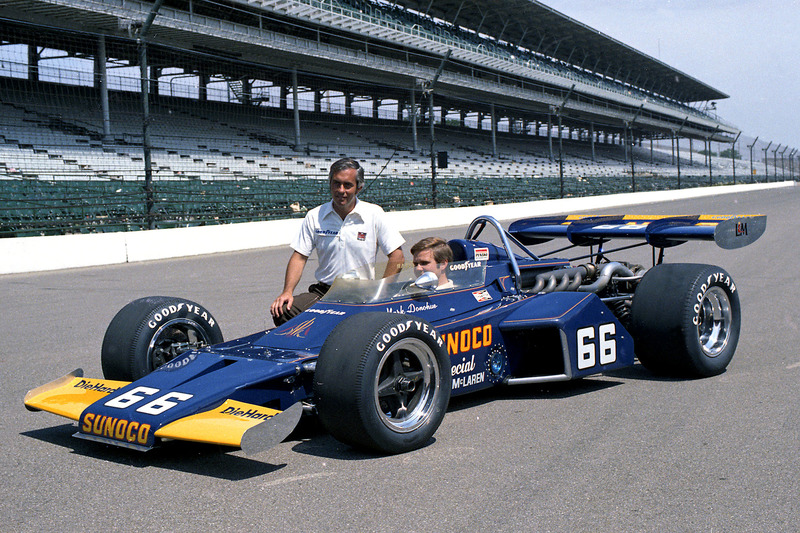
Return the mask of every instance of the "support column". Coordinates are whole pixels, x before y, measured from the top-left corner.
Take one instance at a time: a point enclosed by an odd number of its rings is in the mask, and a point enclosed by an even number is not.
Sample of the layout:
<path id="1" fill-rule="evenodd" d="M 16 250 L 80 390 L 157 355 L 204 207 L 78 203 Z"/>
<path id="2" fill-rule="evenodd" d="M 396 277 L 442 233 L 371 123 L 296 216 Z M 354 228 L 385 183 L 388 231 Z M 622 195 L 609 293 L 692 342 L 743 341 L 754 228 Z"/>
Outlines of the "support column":
<path id="1" fill-rule="evenodd" d="M 38 59 L 39 61 L 38 47 L 35 45 L 27 45 L 28 57 L 27 61 L 28 71 L 28 81 L 33 82 L 38 82 Z"/>
<path id="2" fill-rule="evenodd" d="M 298 151 L 301 149 L 301 135 L 300 126 L 299 103 L 297 68 L 293 66 L 292 73 L 293 112 L 295 135 L 295 150 Z"/>
<path id="3" fill-rule="evenodd" d="M 589 133 L 591 145 L 591 154 L 592 162 L 596 162 L 595 141 L 595 137 L 594 126 L 593 122 L 590 122 L 590 126 Z"/>
<path id="4" fill-rule="evenodd" d="M 415 100 L 415 91 L 413 85 L 410 93 L 411 99 L 409 117 L 411 124 L 412 131 L 413 149 L 414 154 L 419 152 L 417 130 L 417 108 Z"/>
<path id="5" fill-rule="evenodd" d="M 351 92 L 344 93 L 345 99 L 345 116 L 353 116 L 353 110 L 352 106 L 354 98 Z"/>
<path id="6" fill-rule="evenodd" d="M 252 81 L 249 77 L 242 80 L 242 102 L 247 105 L 252 104 Z"/>
<path id="7" fill-rule="evenodd" d="M 679 137 L 675 137 L 677 156 L 677 180 L 678 189 L 682 188 L 681 187 L 681 183 L 680 162 L 680 156 Z"/>
<path id="8" fill-rule="evenodd" d="M 155 94 L 157 98 L 160 93 L 159 90 L 159 80 L 163 69 L 160 67 L 150 67 L 150 91 L 149 89 L 151 95 Z"/>
<path id="9" fill-rule="evenodd" d="M 105 36 L 100 34 L 98 41 L 98 51 L 95 62 L 95 80 L 99 90 L 103 121 L 103 140 L 107 141 L 111 138 L 110 121 L 107 75 L 107 62 Z"/>
<path id="10" fill-rule="evenodd" d="M 493 157 L 497 158 L 497 147 L 496 138 L 497 122 L 495 112 L 495 106 L 493 102 L 490 107 L 491 121 L 491 133 L 492 153 Z"/>
<path id="11" fill-rule="evenodd" d="M 558 159 L 559 163 L 559 172 L 560 194 L 560 198 L 564 198 L 564 173 L 563 158 L 562 119 L 561 114 L 559 109 L 558 116 L 558 129 L 559 151 L 559 155 Z"/>
<path id="12" fill-rule="evenodd" d="M 624 162 L 629 162 L 628 151 L 628 127 L 626 123 L 620 139 L 623 146 L 624 158 Z"/>
<path id="13" fill-rule="evenodd" d="M 287 103 L 288 95 L 288 89 L 285 85 L 281 85 L 280 90 L 280 109 L 284 110 L 288 110 L 288 101 Z"/>
<path id="14" fill-rule="evenodd" d="M 671 132 L 670 136 L 671 146 L 671 164 L 675 166 L 675 137 L 674 132 Z"/>
<path id="15" fill-rule="evenodd" d="M 198 72 L 198 101 L 204 102 L 208 100 L 208 92 L 207 88 L 209 80 L 209 76 L 204 72 Z"/>

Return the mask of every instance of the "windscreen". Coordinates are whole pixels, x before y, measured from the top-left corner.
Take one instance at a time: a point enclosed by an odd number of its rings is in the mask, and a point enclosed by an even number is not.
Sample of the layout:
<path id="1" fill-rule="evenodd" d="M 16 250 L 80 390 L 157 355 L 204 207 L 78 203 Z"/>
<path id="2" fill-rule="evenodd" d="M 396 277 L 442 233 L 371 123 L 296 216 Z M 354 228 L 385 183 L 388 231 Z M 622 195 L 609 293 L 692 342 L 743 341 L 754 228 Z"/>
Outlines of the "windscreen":
<path id="1" fill-rule="evenodd" d="M 446 272 L 447 280 L 436 287 L 422 288 L 414 284 L 421 273 L 409 265 L 396 275 L 373 280 L 372 272 L 385 272 L 385 265 L 368 265 L 340 276 L 335 280 L 327 294 L 321 299 L 324 301 L 346 303 L 371 303 L 386 300 L 405 298 L 424 293 L 439 293 L 484 285 L 486 262 L 469 260 L 449 263 Z"/>

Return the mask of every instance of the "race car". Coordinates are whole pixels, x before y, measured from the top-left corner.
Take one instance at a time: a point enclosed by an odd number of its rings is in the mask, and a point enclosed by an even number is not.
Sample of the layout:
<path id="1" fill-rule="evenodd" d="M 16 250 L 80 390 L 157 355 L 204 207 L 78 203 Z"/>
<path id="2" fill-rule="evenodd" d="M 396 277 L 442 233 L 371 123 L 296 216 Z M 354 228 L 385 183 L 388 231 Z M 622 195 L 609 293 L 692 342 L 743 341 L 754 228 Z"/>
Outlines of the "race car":
<path id="1" fill-rule="evenodd" d="M 320 302 L 281 326 L 224 343 L 219 324 L 210 312 L 195 302 L 173 297 L 147 297 L 129 303 L 112 320 L 103 339 L 101 359 L 104 378 L 84 378 L 80 369 L 29 392 L 23 401 L 28 409 L 48 411 L 77 421 L 76 437 L 145 451 L 172 439 L 219 444 L 257 453 L 284 440 L 294 429 L 303 413 L 317 417 L 334 438 L 354 446 L 391 454 L 411 451 L 427 444 L 444 418 L 450 397 L 494 387 L 573 380 L 634 365 L 636 359 L 655 373 L 704 378 L 724 372 L 735 352 L 740 328 L 740 293 L 728 272 L 714 265 L 664 263 L 665 249 L 692 240 L 709 240 L 728 250 L 753 243 L 766 229 L 766 216 L 566 216 L 528 218 L 511 223 L 506 231 L 494 217 L 480 216 L 469 225 L 464 238 L 448 241 L 455 257 L 446 270 L 450 283 L 441 288 L 435 275 L 407 269 L 388 278 L 374 279 L 375 265 L 340 276 Z M 638 246 L 653 247 L 650 267 L 610 259 L 610 255 Z M 549 252 L 532 251 L 558 238 L 569 243 Z M 612 239 L 634 242 L 610 249 Z M 485 229 L 492 238 L 479 240 Z M 562 257 L 569 249 L 578 255 Z"/>

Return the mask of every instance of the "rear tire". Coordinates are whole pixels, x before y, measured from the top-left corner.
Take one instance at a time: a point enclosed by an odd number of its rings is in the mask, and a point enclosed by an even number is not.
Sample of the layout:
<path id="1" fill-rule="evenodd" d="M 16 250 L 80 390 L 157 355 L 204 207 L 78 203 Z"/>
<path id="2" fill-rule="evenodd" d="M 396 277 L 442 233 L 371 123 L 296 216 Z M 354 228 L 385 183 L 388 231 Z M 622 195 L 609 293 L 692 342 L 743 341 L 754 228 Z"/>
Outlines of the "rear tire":
<path id="1" fill-rule="evenodd" d="M 324 344 L 317 362 L 314 379 L 314 392 L 321 423 L 336 439 L 353 446 L 393 454 L 414 450 L 428 443 L 444 417 L 450 397 L 450 360 L 441 338 L 431 325 L 419 318 L 382 313 L 362 313 L 345 319 L 332 332 Z"/>
<path id="2" fill-rule="evenodd" d="M 724 372 L 733 357 L 739 337 L 741 318 L 738 291 L 730 275 L 720 267 L 698 264 L 660 264 L 646 273 L 635 292 L 631 309 L 631 332 L 634 338 L 636 356 L 644 366 L 657 374 L 702 377 L 712 376 Z"/>
<path id="3" fill-rule="evenodd" d="M 148 374 L 157 368 L 172 361 L 186 351 L 222 342 L 223 338 L 219 325 L 209 312 L 194 302 L 174 297 L 154 296 L 138 299 L 128 304 L 117 313 L 107 328 L 102 345 L 101 360 L 103 374 L 106 379 L 134 381 Z"/>

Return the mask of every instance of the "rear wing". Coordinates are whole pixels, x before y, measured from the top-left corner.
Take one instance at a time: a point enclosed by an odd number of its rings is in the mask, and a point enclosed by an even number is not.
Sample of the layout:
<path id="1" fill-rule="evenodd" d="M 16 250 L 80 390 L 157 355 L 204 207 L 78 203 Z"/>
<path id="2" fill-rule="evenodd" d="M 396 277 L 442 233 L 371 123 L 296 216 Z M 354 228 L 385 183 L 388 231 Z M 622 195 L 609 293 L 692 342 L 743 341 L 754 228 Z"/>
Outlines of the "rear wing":
<path id="1" fill-rule="evenodd" d="M 598 245 L 613 238 L 643 240 L 657 248 L 671 247 L 692 240 L 713 241 L 723 249 L 736 249 L 751 244 L 763 234 L 766 228 L 766 215 L 693 215 L 671 216 L 623 215 L 566 215 L 523 219 L 513 222 L 507 231 L 525 245 L 544 243 L 555 238 L 566 238 L 573 244 L 579 246 L 591 246 Z"/>

